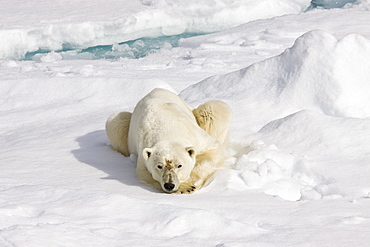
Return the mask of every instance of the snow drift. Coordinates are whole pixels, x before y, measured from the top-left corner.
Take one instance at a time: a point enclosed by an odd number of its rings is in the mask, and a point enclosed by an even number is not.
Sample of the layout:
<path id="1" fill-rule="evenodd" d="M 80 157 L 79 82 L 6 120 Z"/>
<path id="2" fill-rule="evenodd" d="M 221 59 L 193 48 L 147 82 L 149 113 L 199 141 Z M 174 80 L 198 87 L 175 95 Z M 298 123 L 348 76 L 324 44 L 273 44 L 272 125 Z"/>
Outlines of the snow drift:
<path id="1" fill-rule="evenodd" d="M 307 33 L 298 38 L 293 46 L 279 55 L 232 73 L 211 77 L 192 86 L 182 92 L 181 96 L 190 101 L 211 98 L 222 98 L 226 100 L 232 99 L 237 102 L 238 106 L 244 108 L 244 114 L 259 118 L 259 112 L 265 112 L 269 109 L 274 109 L 276 113 L 275 118 L 282 117 L 303 109 L 308 109 L 333 116 L 360 117 L 370 117 L 370 100 L 369 96 L 370 88 L 369 80 L 370 76 L 370 41 L 362 36 L 354 34 L 348 35 L 339 40 L 330 34 L 324 31 L 315 30 Z M 261 127 L 268 122 L 262 122 Z"/>
<path id="2" fill-rule="evenodd" d="M 294 156 L 296 161 L 292 167 L 292 173 L 290 179 L 293 179 L 301 185 L 301 189 L 297 191 L 297 187 L 290 187 L 296 189 L 296 193 L 301 195 L 300 199 L 309 199 L 336 198 L 350 195 L 356 197 L 368 197 L 369 189 L 368 178 L 362 174 L 369 174 L 370 168 L 366 159 L 370 154 L 368 147 L 370 144 L 370 119 L 334 117 L 325 115 L 307 110 L 303 110 L 283 118 L 272 121 L 261 129 L 257 134 L 252 136 L 255 139 L 262 139 L 268 145 L 275 145 Z M 345 178 L 349 177 L 356 178 L 356 183 L 352 184 Z M 345 165 L 338 166 L 338 162 L 343 162 Z"/>
<path id="3" fill-rule="evenodd" d="M 353 34 L 338 40 L 327 32 L 316 30 L 307 33 L 298 38 L 293 46 L 279 55 L 255 64 L 241 70 L 224 75 L 213 76 L 189 87 L 180 94 L 184 99 L 196 105 L 210 99 L 222 99 L 230 103 L 238 112 L 234 117 L 234 131 L 239 133 L 233 148 L 234 157 L 230 162 L 230 170 L 216 179 L 225 189 L 238 190 L 249 188 L 261 190 L 270 195 L 276 195 L 287 200 L 313 199 L 343 197 L 346 193 L 362 195 L 360 190 L 351 191 L 346 185 L 333 183 L 339 175 L 325 176 L 316 165 L 320 161 L 310 162 L 305 158 L 309 153 L 322 158 L 330 154 L 337 157 L 338 147 L 344 155 L 355 155 L 359 157 L 368 152 L 365 147 L 369 144 L 370 137 L 368 133 L 369 121 L 360 119 L 370 116 L 369 80 L 370 76 L 370 42 L 362 36 Z M 245 140 L 238 144 L 237 140 L 241 140 L 241 133 L 246 133 L 246 126 L 254 130 L 245 134 L 250 143 Z M 361 169 L 347 172 L 359 174 L 369 172 L 366 166 Z M 366 179 L 358 183 L 361 188 L 366 188 Z M 342 134 L 343 129 L 351 129 L 350 126 L 357 130 Z M 332 169 L 337 170 L 334 164 L 325 164 Z M 358 120 L 342 120 L 356 116 Z M 296 147 L 293 154 L 291 146 Z"/>

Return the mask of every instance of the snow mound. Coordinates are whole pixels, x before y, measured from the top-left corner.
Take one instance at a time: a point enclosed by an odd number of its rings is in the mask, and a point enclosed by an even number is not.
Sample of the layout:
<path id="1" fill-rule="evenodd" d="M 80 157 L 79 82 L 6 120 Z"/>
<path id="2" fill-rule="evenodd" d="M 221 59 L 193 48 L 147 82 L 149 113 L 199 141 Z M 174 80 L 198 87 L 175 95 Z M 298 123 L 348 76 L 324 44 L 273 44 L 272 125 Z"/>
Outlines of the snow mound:
<path id="1" fill-rule="evenodd" d="M 180 94 L 185 100 L 199 103 L 200 99 L 219 98 L 234 101 L 234 107 L 242 107 L 245 114 L 251 116 L 255 119 L 259 119 L 262 123 L 261 127 L 267 123 L 266 119 L 261 119 L 260 112 L 272 112 L 268 119 L 285 116 L 303 109 L 308 109 L 333 116 L 360 117 L 370 117 L 370 100 L 369 96 L 370 88 L 369 80 L 370 76 L 370 41 L 360 35 L 352 34 L 346 36 L 339 40 L 325 31 L 315 30 L 304 34 L 295 41 L 294 45 L 279 55 L 255 64 L 241 70 L 224 75 L 216 75 L 189 87 Z"/>
<path id="2" fill-rule="evenodd" d="M 266 143 L 274 143 L 281 148 L 289 148 L 301 154 L 322 156 L 321 152 L 336 154 L 340 149 L 341 155 L 347 157 L 360 157 L 365 153 L 369 152 L 366 147 L 370 144 L 370 134 L 368 130 L 370 129 L 370 123 L 369 119 L 353 118 L 341 118 L 322 115 L 322 114 L 306 110 L 304 110 L 283 118 L 272 121 L 263 127 L 258 133 L 258 137 L 263 139 Z"/>
<path id="3" fill-rule="evenodd" d="M 291 201 L 341 198 L 350 195 L 356 198 L 366 197 L 368 192 L 368 179 L 361 174 L 368 174 L 370 169 L 364 157 L 369 154 L 370 136 L 369 132 L 370 124 L 369 119 L 347 118 L 341 118 L 328 116 L 307 110 L 303 110 L 283 118 L 272 121 L 266 125 L 257 133 L 248 137 L 251 141 L 247 144 L 234 141 L 232 147 L 233 157 L 228 162 L 228 169 L 217 172 L 213 180 L 206 189 L 219 188 L 224 188 L 224 190 L 241 191 L 251 189 L 262 191 L 266 194 L 278 196 L 283 199 Z M 356 184 L 349 182 L 348 177 L 356 177 Z M 338 162 L 343 162 L 350 165 L 343 165 L 338 169 Z M 312 157 L 321 157 L 321 161 L 313 159 Z M 358 159 L 354 164 L 353 159 Z"/>
<path id="4" fill-rule="evenodd" d="M 274 120 L 262 128 L 253 138 L 260 138 L 268 145 L 276 144 L 281 150 L 288 150 L 296 157 L 304 156 L 306 165 L 312 170 L 315 170 L 317 177 L 318 173 L 325 173 L 330 179 L 325 179 L 321 178 L 319 186 L 315 186 L 310 189 L 301 191 L 303 196 L 307 195 L 307 191 L 312 195 L 313 191 L 319 192 L 322 197 L 329 196 L 352 195 L 355 197 L 366 197 L 368 192 L 368 179 L 362 175 L 370 173 L 370 167 L 365 159 L 370 155 L 368 148 L 370 144 L 370 122 L 368 118 L 363 119 L 359 118 L 347 118 L 326 116 L 315 112 L 304 110 L 280 119 Z M 357 179 L 355 184 L 350 182 L 349 177 Z M 309 174 L 303 172 L 305 177 L 313 177 Z M 320 159 L 312 159 L 312 157 L 320 157 Z M 346 165 L 337 166 L 341 162 Z M 321 190 L 326 187 L 326 191 Z"/>
<path id="5" fill-rule="evenodd" d="M 297 0 L 293 1 L 281 0 L 244 1 L 240 0 L 231 1 L 219 0 L 198 1 L 162 0 L 143 0 L 127 4 L 126 2 L 114 3 L 114 8 L 107 3 L 103 6 L 99 3 L 87 5 L 82 11 L 72 4 L 67 4 L 58 9 L 53 6 L 39 6 L 54 10 L 50 13 L 39 11 L 40 15 L 35 15 L 26 11 L 7 9 L 0 11 L 0 20 L 4 26 L 0 29 L 0 59 L 23 59 L 26 53 L 40 50 L 47 51 L 93 47 L 100 45 L 110 45 L 131 40 L 135 40 L 144 37 L 154 37 L 178 35 L 184 33 L 208 33 L 223 30 L 254 20 L 289 14 L 296 14 L 302 12 L 309 4 L 309 0 Z M 32 25 L 26 28 L 18 28 L 18 22 L 13 18 L 14 12 L 22 19 L 29 19 Z M 90 17 L 94 16 L 93 22 Z"/>
<path id="6" fill-rule="evenodd" d="M 231 169 L 224 170 L 216 174 L 213 185 L 227 190 L 245 190 L 250 188 L 291 201 L 332 198 L 339 198 L 349 194 L 361 197 L 367 185 L 365 180 L 360 179 L 357 187 L 341 181 L 348 181 L 337 171 L 336 162 L 313 161 L 308 157 L 337 157 L 342 160 L 348 157 L 361 157 L 368 152 L 364 147 L 370 145 L 368 135 L 370 111 L 370 85 L 367 80 L 370 76 L 370 41 L 361 36 L 353 34 L 346 36 L 339 40 L 327 32 L 316 30 L 307 33 L 298 38 L 292 47 L 286 50 L 281 54 L 232 73 L 213 76 L 189 87 L 179 95 L 194 106 L 210 99 L 222 99 L 229 103 L 235 111 L 232 130 L 239 133 L 237 138 L 233 139 L 234 143 L 241 142 L 232 148 L 233 156 L 228 162 Z M 368 168 L 365 164 L 361 169 L 347 169 L 345 174 L 360 178 L 362 174 L 369 173 Z M 255 128 L 252 132 L 244 131 L 248 128 Z"/>
<path id="7" fill-rule="evenodd" d="M 261 140 L 256 140 L 247 145 L 239 143 L 235 143 L 233 148 L 236 153 L 233 158 L 229 160 L 231 164 L 227 170 L 222 170 L 216 173 L 212 183 L 208 186 L 206 190 L 210 190 L 215 186 L 226 190 L 241 191 L 250 189 L 262 191 L 268 195 L 273 195 L 289 201 L 306 200 L 311 200 L 342 197 L 341 193 L 332 185 L 332 181 L 321 174 L 313 170 L 303 157 L 279 150 L 274 144 L 267 145 Z"/>

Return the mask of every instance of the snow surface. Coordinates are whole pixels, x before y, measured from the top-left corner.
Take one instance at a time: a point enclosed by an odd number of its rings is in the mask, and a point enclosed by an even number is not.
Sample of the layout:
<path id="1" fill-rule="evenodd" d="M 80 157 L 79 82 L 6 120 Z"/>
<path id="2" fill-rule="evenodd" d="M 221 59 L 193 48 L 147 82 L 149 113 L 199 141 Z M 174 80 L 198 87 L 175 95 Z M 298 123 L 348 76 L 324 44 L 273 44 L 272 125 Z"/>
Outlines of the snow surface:
<path id="1" fill-rule="evenodd" d="M 0 146 L 0 246 L 303 246 L 368 246 L 370 242 L 370 43 L 370 2 L 366 0 L 350 3 L 339 9 L 317 9 L 305 12 L 311 1 L 241 1 L 233 0 L 181 1 L 171 0 L 111 1 L 40 1 L 30 0 L 21 9 L 16 2 L 2 1 L 0 12 Z M 230 157 L 225 163 L 225 169 L 218 171 L 203 189 L 191 195 L 171 195 L 159 193 L 136 180 L 134 162 L 111 149 L 104 131 L 105 120 L 112 112 L 131 111 L 143 96 L 157 86 L 172 90 L 194 106 L 211 99 L 221 99 L 231 105 L 233 112 Z M 110 45 L 138 38 L 180 34 L 189 32 L 214 33 L 180 40 L 179 47 L 168 46 L 139 59 L 88 60 L 81 57 L 73 61 L 58 50 L 67 45 L 77 49 L 100 45 Z M 34 61 L 22 61 L 26 53 L 39 50 L 51 50 Z"/>

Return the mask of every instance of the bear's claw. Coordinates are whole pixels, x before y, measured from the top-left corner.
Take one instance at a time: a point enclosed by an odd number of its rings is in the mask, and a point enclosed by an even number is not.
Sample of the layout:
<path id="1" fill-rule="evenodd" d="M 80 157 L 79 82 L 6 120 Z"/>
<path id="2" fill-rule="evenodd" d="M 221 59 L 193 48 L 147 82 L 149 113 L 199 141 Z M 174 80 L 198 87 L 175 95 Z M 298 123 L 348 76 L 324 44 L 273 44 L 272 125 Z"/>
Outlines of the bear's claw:
<path id="1" fill-rule="evenodd" d="M 189 194 L 193 193 L 196 189 L 196 187 L 190 184 L 186 183 L 181 183 L 179 189 L 174 193 L 181 194 Z"/>

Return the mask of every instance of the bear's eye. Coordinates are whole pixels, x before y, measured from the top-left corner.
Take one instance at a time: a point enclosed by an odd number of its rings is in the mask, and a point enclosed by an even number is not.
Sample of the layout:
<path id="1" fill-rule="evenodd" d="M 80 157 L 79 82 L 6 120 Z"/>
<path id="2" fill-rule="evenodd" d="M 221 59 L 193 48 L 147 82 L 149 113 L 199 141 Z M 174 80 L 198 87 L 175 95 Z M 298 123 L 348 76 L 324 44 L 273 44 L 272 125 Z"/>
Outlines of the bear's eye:
<path id="1" fill-rule="evenodd" d="M 160 165 L 157 166 L 158 169 L 162 169 L 163 167 Z"/>
<path id="2" fill-rule="evenodd" d="M 179 166 L 178 164 L 178 168 L 181 168 L 182 167 L 181 163 Z"/>

